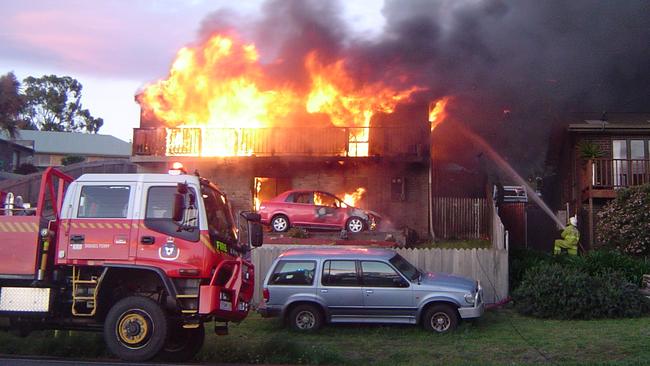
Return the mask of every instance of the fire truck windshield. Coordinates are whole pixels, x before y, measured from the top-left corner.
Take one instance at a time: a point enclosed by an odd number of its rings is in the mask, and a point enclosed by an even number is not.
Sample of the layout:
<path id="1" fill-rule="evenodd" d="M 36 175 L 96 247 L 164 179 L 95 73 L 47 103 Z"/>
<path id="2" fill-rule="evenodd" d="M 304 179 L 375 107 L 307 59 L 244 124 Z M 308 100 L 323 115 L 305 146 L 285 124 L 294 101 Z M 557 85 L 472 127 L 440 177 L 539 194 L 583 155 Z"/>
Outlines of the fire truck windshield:
<path id="1" fill-rule="evenodd" d="M 223 242 L 229 246 L 233 246 L 237 244 L 237 235 L 229 204 L 225 197 L 220 193 L 208 187 L 202 186 L 202 195 L 204 200 L 209 231 L 210 233 L 211 241 L 215 246 L 215 240 Z"/>

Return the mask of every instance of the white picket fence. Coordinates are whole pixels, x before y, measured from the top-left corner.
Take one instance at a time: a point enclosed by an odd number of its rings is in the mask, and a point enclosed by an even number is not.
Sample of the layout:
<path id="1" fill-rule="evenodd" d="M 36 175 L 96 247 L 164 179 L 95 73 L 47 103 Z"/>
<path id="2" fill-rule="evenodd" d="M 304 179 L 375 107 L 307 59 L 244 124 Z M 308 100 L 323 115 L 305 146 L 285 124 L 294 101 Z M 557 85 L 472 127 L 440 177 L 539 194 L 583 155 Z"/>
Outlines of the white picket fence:
<path id="1" fill-rule="evenodd" d="M 396 251 L 414 265 L 423 270 L 433 272 L 446 272 L 465 276 L 479 280 L 484 289 L 486 303 L 494 303 L 508 296 L 508 251 L 503 249 L 506 246 L 502 243 L 500 249 L 396 249 Z M 253 303 L 258 305 L 262 300 L 261 288 L 264 278 L 274 260 L 284 251 L 291 248 L 302 248 L 306 246 L 284 246 L 275 245 L 261 247 L 254 250 L 252 254 L 252 260 L 255 267 L 255 278 L 256 288 Z M 325 246 L 317 246 L 322 249 Z"/>

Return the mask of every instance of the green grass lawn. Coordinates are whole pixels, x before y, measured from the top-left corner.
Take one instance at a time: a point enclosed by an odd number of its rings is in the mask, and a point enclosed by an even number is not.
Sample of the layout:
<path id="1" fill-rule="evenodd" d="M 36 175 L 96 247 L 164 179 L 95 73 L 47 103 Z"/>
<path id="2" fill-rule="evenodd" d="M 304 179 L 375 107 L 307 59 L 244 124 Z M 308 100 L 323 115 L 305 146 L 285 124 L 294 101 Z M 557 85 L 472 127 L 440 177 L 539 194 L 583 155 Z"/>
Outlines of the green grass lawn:
<path id="1" fill-rule="evenodd" d="M 209 328 L 205 345 L 197 357 L 200 362 L 295 364 L 372 365 L 412 365 L 443 364 L 448 365 L 523 364 L 544 363 L 570 365 L 583 364 L 633 365 L 650 363 L 650 318 L 586 321 L 566 321 L 544 320 L 522 317 L 510 310 L 488 311 L 479 321 L 463 323 L 456 332 L 446 335 L 430 334 L 416 326 L 375 326 L 361 325 L 329 326 L 315 334 L 299 334 L 283 328 L 277 319 L 263 319 L 255 313 L 239 325 L 231 325 L 229 336 L 215 336 Z M 0 333 L 0 353 L 83 357 L 88 358 L 107 357 L 99 334 L 91 334 L 62 332 L 55 338 L 52 332 L 39 332 L 23 339 L 6 333 Z M 540 354 L 539 349 L 549 360 Z"/>

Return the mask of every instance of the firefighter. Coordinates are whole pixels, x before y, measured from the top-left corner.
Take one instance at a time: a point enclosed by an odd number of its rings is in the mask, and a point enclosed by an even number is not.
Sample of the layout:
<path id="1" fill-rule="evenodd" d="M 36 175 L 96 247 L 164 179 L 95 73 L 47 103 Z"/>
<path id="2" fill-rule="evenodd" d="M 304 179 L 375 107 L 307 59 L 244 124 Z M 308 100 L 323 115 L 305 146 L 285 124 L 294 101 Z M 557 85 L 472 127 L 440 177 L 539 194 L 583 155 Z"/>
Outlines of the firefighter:
<path id="1" fill-rule="evenodd" d="M 580 234 L 577 228 L 577 216 L 570 217 L 569 224 L 564 229 L 561 234 L 562 239 L 555 240 L 554 249 L 554 254 L 560 254 L 563 248 L 567 250 L 568 255 L 577 255 L 577 250 Z"/>

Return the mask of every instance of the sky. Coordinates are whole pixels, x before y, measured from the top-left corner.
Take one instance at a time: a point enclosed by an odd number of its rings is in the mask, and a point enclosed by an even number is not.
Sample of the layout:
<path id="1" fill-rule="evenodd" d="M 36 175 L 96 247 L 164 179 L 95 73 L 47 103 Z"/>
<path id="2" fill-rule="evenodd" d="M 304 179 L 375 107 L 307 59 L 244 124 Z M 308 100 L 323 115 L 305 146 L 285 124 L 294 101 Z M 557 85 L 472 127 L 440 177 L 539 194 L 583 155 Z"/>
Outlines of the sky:
<path id="1" fill-rule="evenodd" d="M 251 0 L 235 2 L 226 0 L 112 0 L 100 1 L 74 0 L 32 0 L 10 1 L 0 1 L 0 13 L 3 19 L 0 25 L 0 75 L 12 71 L 20 81 L 28 76 L 38 77 L 51 74 L 72 76 L 83 84 L 82 103 L 93 115 L 105 119 L 100 133 L 113 135 L 127 141 L 132 140 L 132 128 L 139 126 L 139 106 L 134 100 L 135 93 L 147 84 L 165 77 L 175 54 L 182 47 L 195 41 L 203 20 L 218 10 L 252 19 L 258 16 L 263 1 Z M 344 17 L 358 34 L 370 37 L 383 26 L 382 1 L 343 1 Z"/>

